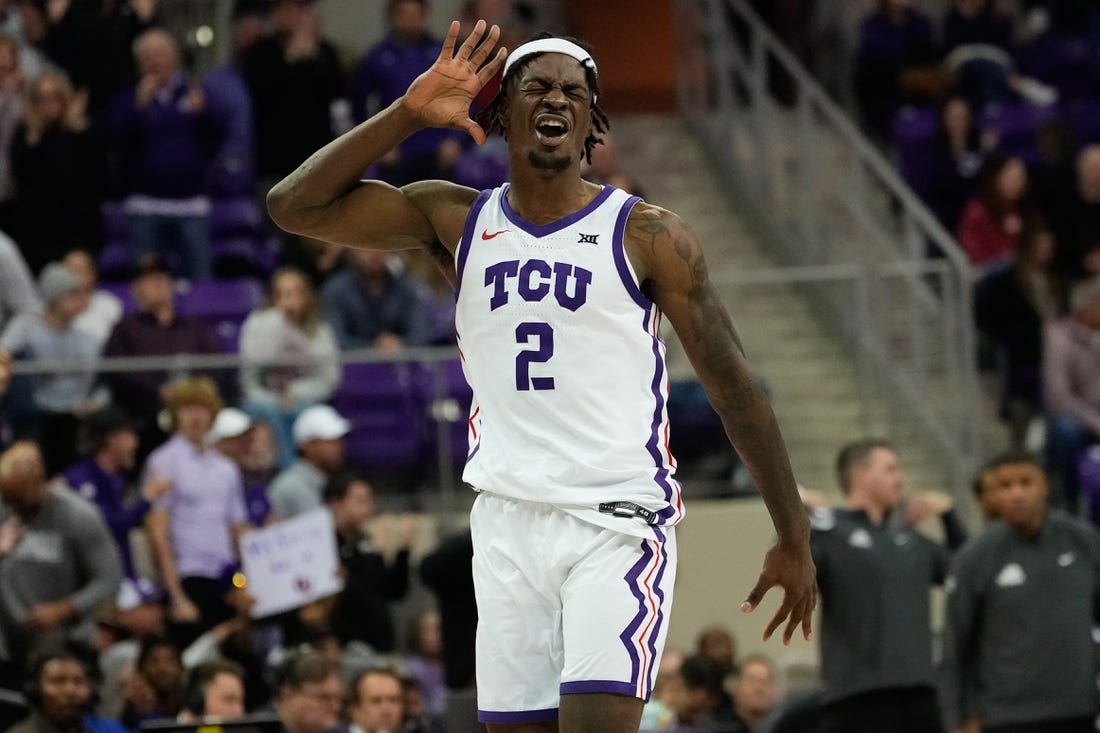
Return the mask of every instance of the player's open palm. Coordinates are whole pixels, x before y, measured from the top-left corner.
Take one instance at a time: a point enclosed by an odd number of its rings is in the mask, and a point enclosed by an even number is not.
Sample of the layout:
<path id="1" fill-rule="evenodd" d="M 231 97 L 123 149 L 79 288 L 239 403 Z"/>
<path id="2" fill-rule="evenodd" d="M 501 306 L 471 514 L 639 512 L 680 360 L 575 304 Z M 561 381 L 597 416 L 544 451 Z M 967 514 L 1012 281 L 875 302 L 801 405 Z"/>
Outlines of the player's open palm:
<path id="1" fill-rule="evenodd" d="M 758 606 L 767 592 L 777 585 L 785 591 L 781 605 L 765 629 L 763 638 L 766 642 L 776 630 L 786 622 L 783 637 L 784 644 L 788 643 L 801 624 L 805 640 L 811 640 L 812 615 L 816 605 L 817 592 L 816 571 L 808 543 L 779 543 L 770 548 L 765 557 L 763 567 L 757 583 L 741 607 L 743 611 L 750 612 Z"/>
<path id="2" fill-rule="evenodd" d="M 419 118 L 425 126 L 453 128 L 466 131 L 480 144 L 485 143 L 486 135 L 480 126 L 469 117 L 469 109 L 476 95 L 502 66 L 507 52 L 502 47 L 488 63 L 500 33 L 498 26 L 493 25 L 486 36 L 486 23 L 481 19 L 455 53 L 455 46 L 460 26 L 457 21 L 452 22 L 439 57 L 430 68 L 414 81 L 406 93 L 404 101 L 406 108 Z"/>

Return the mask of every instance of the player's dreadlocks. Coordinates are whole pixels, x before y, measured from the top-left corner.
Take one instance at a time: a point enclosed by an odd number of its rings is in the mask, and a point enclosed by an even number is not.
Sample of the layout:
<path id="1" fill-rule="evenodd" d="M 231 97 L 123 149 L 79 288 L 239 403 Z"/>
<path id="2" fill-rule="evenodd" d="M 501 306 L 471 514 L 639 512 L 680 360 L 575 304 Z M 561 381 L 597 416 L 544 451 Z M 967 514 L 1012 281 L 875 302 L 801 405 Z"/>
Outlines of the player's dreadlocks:
<path id="1" fill-rule="evenodd" d="M 530 62 L 544 54 L 536 53 L 522 59 L 509 68 L 507 76 L 501 80 L 500 91 L 478 116 L 477 120 L 488 134 L 498 133 L 507 138 L 505 114 L 509 96 L 515 81 L 522 75 L 523 71 Z M 590 108 L 591 116 L 591 130 L 584 144 L 584 155 L 586 162 L 591 163 L 591 152 L 594 146 L 603 142 L 602 134 L 608 132 L 610 124 L 607 116 L 598 104 L 600 89 L 597 72 L 587 64 L 584 68 L 587 82 L 593 101 Z M 526 39 L 524 43 L 542 39 L 558 37 L 546 32 L 539 32 Z M 590 47 L 575 38 L 567 37 L 560 37 L 577 45 L 591 53 Z"/>

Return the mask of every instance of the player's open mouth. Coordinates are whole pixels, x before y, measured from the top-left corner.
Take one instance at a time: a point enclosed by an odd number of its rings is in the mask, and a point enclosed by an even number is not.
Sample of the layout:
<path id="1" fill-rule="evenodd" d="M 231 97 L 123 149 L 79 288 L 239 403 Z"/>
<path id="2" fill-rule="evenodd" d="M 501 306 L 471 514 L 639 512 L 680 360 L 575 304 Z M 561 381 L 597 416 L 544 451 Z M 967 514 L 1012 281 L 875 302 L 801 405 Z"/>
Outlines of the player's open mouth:
<path id="1" fill-rule="evenodd" d="M 568 120 L 559 115 L 548 113 L 542 113 L 535 118 L 535 128 L 536 136 L 542 145 L 555 148 L 563 142 L 568 134 L 570 128 Z"/>

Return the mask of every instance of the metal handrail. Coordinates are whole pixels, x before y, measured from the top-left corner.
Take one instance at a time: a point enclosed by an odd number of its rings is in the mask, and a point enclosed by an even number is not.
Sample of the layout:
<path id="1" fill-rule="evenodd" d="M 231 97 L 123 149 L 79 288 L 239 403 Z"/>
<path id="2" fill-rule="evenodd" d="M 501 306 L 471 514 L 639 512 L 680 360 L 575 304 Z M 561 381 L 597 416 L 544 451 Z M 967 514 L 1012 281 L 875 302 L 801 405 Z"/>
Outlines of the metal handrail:
<path id="1" fill-rule="evenodd" d="M 252 359 L 229 353 L 215 354 L 180 353 L 171 355 L 151 356 L 104 357 L 86 359 L 14 360 L 12 366 L 12 374 L 51 374 L 65 372 L 92 371 L 100 373 L 118 373 L 152 371 L 175 371 L 233 369 L 244 367 L 305 366 L 316 366 L 320 361 L 315 357 L 299 354 L 285 354 L 265 356 L 261 359 Z M 353 349 L 340 352 L 338 361 L 342 364 L 419 362 L 424 363 L 437 363 L 458 358 L 458 349 L 452 346 L 438 347 L 408 347 L 398 351 L 385 351 L 367 348 Z"/>
<path id="2" fill-rule="evenodd" d="M 857 152 L 860 160 L 871 168 L 888 188 L 891 195 L 895 196 L 908 215 L 913 216 L 955 266 L 964 271 L 969 271 L 970 265 L 965 254 L 955 239 L 902 178 L 896 168 L 862 132 L 849 116 L 828 94 L 802 64 L 760 19 L 745 0 L 723 0 L 733 7 L 752 28 L 753 35 L 788 73 L 797 80 L 801 91 L 824 114 L 850 147 Z"/>
<path id="3" fill-rule="evenodd" d="M 939 221 L 907 186 L 893 166 L 756 15 L 746 0 L 675 0 L 682 73 L 678 75 L 682 114 L 709 151 L 718 171 L 753 207 L 765 232 L 793 267 L 846 266 L 878 274 L 853 280 L 863 302 L 871 298 L 868 289 L 889 282 L 899 297 L 884 303 L 889 316 L 871 312 L 852 315 L 850 305 L 819 281 L 804 280 L 798 291 L 820 306 L 815 312 L 853 347 L 856 360 L 873 366 L 893 407 L 915 417 L 923 426 L 926 444 L 935 446 L 954 467 L 953 485 L 964 492 L 980 454 L 974 328 L 970 314 L 972 271 L 965 254 Z M 779 72 L 788 75 L 793 105 L 788 111 L 772 98 L 768 75 Z M 923 260 L 928 242 L 944 253 L 940 260 Z M 930 391 L 940 391 L 950 399 L 928 400 Z M 929 322 L 942 323 L 942 329 L 929 328 Z"/>

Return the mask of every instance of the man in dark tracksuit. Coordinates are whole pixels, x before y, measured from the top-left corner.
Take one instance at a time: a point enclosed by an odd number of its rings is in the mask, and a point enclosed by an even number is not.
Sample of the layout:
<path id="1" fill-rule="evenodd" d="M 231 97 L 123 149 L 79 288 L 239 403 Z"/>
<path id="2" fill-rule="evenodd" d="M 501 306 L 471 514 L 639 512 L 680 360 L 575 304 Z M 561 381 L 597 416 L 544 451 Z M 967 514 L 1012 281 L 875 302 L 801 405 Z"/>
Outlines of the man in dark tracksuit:
<path id="1" fill-rule="evenodd" d="M 1031 457 L 1013 453 L 994 460 L 983 475 L 1001 521 L 995 523 L 958 553 L 948 581 L 947 628 L 945 655 L 948 724 L 961 733 L 1095 733 L 1094 718 L 1097 712 L 1097 666 L 1091 632 L 1092 626 L 1100 622 L 1100 538 L 1094 528 L 1060 511 L 1047 509 L 1048 484 L 1045 475 Z"/>
<path id="2" fill-rule="evenodd" d="M 900 510 L 904 479 L 895 449 L 886 441 L 872 440 L 850 444 L 841 450 L 837 462 L 838 477 L 847 499 L 845 508 L 814 510 L 811 517 L 813 553 L 822 600 L 821 654 L 824 689 L 822 694 L 821 727 L 822 733 L 939 733 L 942 729 L 932 662 L 929 588 L 943 582 L 948 567 L 949 550 L 965 542 L 965 535 L 946 497 L 929 493 L 917 494 Z M 941 546 L 916 531 L 913 525 L 937 513 L 943 521 L 948 547 Z"/>

